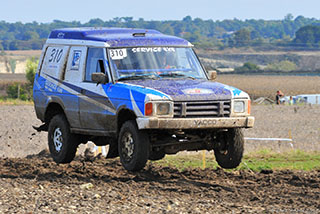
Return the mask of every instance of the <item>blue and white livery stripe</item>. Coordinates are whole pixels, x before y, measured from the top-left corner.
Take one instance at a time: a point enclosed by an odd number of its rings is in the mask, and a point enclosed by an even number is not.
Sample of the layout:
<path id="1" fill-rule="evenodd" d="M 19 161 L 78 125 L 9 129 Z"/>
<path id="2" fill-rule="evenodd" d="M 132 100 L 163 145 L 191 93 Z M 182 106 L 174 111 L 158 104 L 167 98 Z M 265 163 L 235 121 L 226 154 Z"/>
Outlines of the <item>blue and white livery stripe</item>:
<path id="1" fill-rule="evenodd" d="M 47 80 L 45 81 L 49 81 L 56 86 L 60 88 L 73 95 L 74 95 L 78 96 L 80 92 L 80 88 L 77 86 L 69 83 L 63 82 L 63 83 L 58 81 L 57 79 L 52 77 L 48 75 L 43 73 L 42 76 Z M 116 114 L 116 109 L 108 106 L 93 99 L 87 96 L 81 96 L 81 99 L 83 99 L 106 110 L 111 113 Z M 97 87 L 101 90 L 95 90 L 95 92 L 92 92 L 107 99 L 109 99 L 108 98 L 103 89 L 101 85 L 99 85 L 94 87 Z M 92 91 L 88 88 L 90 87 L 81 87 L 84 89 L 88 90 L 89 92 Z"/>

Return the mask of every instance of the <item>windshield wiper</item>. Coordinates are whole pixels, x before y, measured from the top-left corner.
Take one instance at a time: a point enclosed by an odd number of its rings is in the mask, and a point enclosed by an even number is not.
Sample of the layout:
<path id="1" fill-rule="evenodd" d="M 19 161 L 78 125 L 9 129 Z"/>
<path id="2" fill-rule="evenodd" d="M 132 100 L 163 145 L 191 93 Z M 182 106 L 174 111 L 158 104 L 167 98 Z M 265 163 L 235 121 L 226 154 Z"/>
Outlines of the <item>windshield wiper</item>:
<path id="1" fill-rule="evenodd" d="M 161 73 L 163 74 L 159 74 L 159 76 L 164 77 L 185 77 L 193 79 L 197 79 L 195 77 L 187 75 L 180 73 Z"/>
<path id="2" fill-rule="evenodd" d="M 150 75 L 150 74 L 146 75 L 139 75 L 125 76 L 118 79 L 118 81 L 130 80 L 145 79 L 156 79 L 160 78 L 153 74 Z"/>

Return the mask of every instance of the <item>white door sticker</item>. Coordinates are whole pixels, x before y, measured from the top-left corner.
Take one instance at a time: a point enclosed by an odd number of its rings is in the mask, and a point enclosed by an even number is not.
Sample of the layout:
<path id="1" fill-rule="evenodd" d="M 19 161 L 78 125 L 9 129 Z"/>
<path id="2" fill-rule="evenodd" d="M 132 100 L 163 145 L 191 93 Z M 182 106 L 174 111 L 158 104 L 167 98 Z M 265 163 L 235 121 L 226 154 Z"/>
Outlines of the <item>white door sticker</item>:
<path id="1" fill-rule="evenodd" d="M 73 57 L 71 66 L 71 70 L 79 70 L 80 61 L 81 55 L 81 50 L 74 50 L 73 53 Z"/>

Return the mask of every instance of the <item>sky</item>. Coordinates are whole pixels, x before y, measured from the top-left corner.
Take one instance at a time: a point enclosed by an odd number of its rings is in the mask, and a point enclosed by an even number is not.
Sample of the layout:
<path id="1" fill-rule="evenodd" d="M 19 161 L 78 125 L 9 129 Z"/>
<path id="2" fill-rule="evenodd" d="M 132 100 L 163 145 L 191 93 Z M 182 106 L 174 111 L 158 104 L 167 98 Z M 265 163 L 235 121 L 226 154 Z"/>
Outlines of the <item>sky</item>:
<path id="1" fill-rule="evenodd" d="M 99 18 L 105 21 L 110 20 L 116 17 L 133 17 L 135 21 L 140 18 L 147 20 L 180 20 L 189 15 L 193 18 L 200 18 L 206 20 L 211 19 L 215 21 L 218 20 L 232 19 L 236 18 L 241 20 L 252 19 L 278 20 L 283 18 L 290 13 L 295 17 L 301 15 L 310 18 L 315 18 L 320 19 L 320 0 L 181 0 L 111 0 L 79 0 L 75 1 L 65 0 L 2 0 L 0 10 L 0 20 L 8 22 L 20 22 L 24 23 L 36 21 L 40 23 L 48 23 L 54 20 L 69 21 L 79 21 L 82 23 L 88 22 L 90 19 Z"/>

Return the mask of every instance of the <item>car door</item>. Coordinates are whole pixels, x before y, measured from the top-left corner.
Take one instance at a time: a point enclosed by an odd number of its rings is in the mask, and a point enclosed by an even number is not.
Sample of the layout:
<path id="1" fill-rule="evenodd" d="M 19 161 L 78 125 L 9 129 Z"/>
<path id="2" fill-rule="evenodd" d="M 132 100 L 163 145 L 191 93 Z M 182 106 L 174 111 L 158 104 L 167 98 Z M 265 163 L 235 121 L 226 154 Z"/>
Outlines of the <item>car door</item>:
<path id="1" fill-rule="evenodd" d="M 108 75 L 110 81 L 110 76 L 109 69 L 107 65 L 106 54 L 105 48 L 88 48 L 85 71 L 84 70 L 83 79 L 80 84 L 81 90 L 80 98 L 79 102 L 80 106 L 80 117 L 81 127 L 90 130 L 99 130 L 103 132 L 107 132 L 112 131 L 112 127 L 114 127 L 115 119 L 115 114 L 116 112 L 114 107 L 110 101 L 106 93 L 109 87 L 111 87 L 111 83 L 102 84 L 98 84 L 92 81 L 91 74 L 96 72 L 100 72 L 104 73 Z"/>

